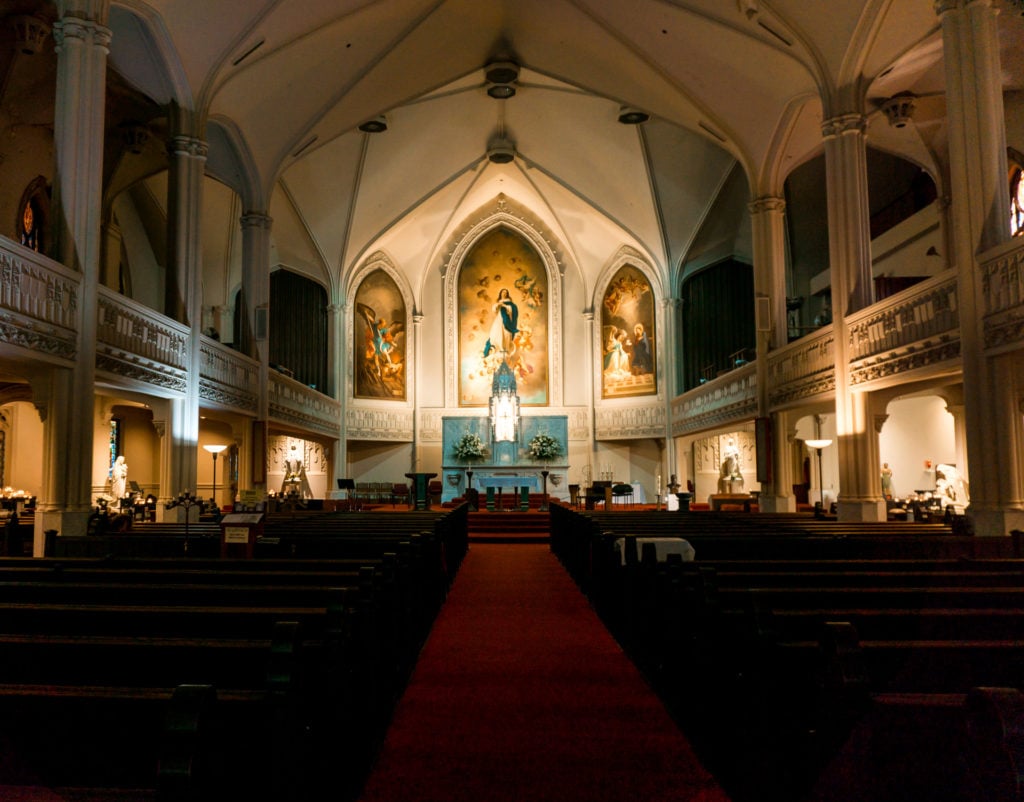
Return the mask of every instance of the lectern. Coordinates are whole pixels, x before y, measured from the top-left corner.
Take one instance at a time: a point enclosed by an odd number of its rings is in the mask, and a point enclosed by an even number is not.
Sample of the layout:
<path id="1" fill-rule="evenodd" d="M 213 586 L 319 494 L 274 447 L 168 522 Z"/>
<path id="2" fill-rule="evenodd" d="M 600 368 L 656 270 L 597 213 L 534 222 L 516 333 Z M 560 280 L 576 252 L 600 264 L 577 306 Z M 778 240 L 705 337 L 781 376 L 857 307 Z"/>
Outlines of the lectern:
<path id="1" fill-rule="evenodd" d="M 414 473 L 406 473 L 405 477 L 411 480 L 412 486 L 412 491 L 415 502 L 415 510 L 424 510 L 429 509 L 428 482 L 438 475 L 435 473 L 428 473 L 416 472 Z"/>

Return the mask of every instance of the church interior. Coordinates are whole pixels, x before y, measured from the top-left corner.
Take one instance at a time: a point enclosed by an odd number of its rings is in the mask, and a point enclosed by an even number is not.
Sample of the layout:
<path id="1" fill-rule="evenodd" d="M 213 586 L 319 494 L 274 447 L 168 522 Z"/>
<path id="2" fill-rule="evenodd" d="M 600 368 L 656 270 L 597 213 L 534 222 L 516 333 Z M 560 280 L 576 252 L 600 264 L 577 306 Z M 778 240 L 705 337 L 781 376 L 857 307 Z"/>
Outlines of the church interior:
<path id="1" fill-rule="evenodd" d="M 769 532 L 781 520 L 847 527 L 971 538 L 970 556 L 1014 557 L 1024 520 L 1024 4 L 1019 0 L 636 0 L 399 0 L 333 1 L 1 0 L 0 15 L 0 470 L 5 559 L 104 554 L 100 547 L 71 545 L 112 527 L 183 526 L 184 548 L 199 556 L 203 526 L 226 515 L 406 511 L 457 515 L 506 509 L 561 514 L 733 516 Z M 629 642 L 633 636 L 568 540 L 557 555 Z M 726 788 L 740 802 L 759 798 L 742 783 Z"/>

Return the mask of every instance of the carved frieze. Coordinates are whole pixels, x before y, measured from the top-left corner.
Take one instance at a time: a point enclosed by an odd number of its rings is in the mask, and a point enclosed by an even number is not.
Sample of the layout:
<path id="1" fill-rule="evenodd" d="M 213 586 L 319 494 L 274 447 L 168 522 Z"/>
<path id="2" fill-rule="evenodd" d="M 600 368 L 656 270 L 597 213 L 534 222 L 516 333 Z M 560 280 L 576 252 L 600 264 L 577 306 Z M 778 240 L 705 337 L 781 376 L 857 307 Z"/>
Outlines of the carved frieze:
<path id="1" fill-rule="evenodd" d="M 895 375 L 936 365 L 941 363 L 959 359 L 961 352 L 961 345 L 959 337 L 943 337 L 936 341 L 928 341 L 899 352 L 895 352 L 882 356 L 852 363 L 850 373 L 851 385 L 858 385 Z"/>
<path id="2" fill-rule="evenodd" d="M 390 410 L 381 410 L 369 408 L 350 408 L 346 412 L 345 428 L 348 439 L 387 441 L 392 442 L 411 442 L 413 438 L 413 413 L 412 409 Z"/>
<path id="3" fill-rule="evenodd" d="M 666 434 L 664 407 L 659 405 L 632 407 L 605 407 L 596 409 L 596 438 L 604 440 L 614 439 L 661 438 Z"/>

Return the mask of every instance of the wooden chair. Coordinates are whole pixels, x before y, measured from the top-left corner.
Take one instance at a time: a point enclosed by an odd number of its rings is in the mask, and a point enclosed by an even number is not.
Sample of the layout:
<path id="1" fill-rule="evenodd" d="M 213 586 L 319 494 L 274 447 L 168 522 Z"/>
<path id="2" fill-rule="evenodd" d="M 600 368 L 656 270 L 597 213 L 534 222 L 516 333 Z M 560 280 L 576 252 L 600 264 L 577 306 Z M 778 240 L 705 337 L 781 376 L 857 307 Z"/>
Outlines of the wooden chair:
<path id="1" fill-rule="evenodd" d="M 392 488 L 392 503 L 394 507 L 400 499 L 408 506 L 410 499 L 410 490 L 408 484 L 404 483 L 395 483 Z"/>
<path id="2" fill-rule="evenodd" d="M 612 488 L 613 503 L 618 503 L 631 509 L 634 505 L 634 491 L 631 484 L 623 483 L 614 484 Z"/>

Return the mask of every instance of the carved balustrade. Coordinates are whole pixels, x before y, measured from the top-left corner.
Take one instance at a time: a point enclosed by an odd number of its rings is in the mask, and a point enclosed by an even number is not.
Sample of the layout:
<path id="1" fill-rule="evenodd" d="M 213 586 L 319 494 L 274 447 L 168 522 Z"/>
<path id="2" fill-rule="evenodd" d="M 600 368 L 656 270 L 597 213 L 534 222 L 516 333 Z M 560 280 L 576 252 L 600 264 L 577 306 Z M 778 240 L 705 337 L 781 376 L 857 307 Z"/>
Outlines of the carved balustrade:
<path id="1" fill-rule="evenodd" d="M 672 403 L 672 435 L 681 435 L 713 427 L 751 419 L 757 412 L 756 363 L 750 363 L 718 377 L 675 398 Z"/>
<path id="2" fill-rule="evenodd" d="M 276 422 L 317 430 L 332 437 L 339 436 L 341 424 L 341 403 L 293 379 L 271 370 L 270 375 L 269 400 L 269 417 Z"/>
<path id="3" fill-rule="evenodd" d="M 258 413 L 259 403 L 259 364 L 257 360 L 246 356 L 219 342 L 205 336 L 200 337 L 200 395 L 205 401 L 247 412 Z"/>
<path id="4" fill-rule="evenodd" d="M 982 254 L 980 258 L 985 306 L 984 340 L 986 348 L 1002 350 L 1019 347 L 1024 343 L 1024 236 L 1018 236 Z"/>
<path id="5" fill-rule="evenodd" d="M 835 387 L 835 356 L 833 327 L 831 324 L 768 354 L 767 377 L 769 406 L 779 407 L 833 392 Z"/>
<path id="6" fill-rule="evenodd" d="M 46 257 L 5 238 L 0 237 L 0 341 L 65 360 L 75 360 L 77 351 L 77 320 L 81 278 L 79 274 Z"/>

